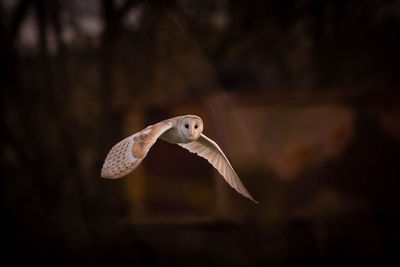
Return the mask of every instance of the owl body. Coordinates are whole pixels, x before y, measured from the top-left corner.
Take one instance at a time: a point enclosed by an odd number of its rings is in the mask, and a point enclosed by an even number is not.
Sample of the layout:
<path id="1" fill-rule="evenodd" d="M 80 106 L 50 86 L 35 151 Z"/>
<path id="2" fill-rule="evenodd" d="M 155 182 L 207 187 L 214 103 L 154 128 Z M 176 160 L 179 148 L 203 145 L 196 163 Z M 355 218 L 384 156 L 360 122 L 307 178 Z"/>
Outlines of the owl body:
<path id="1" fill-rule="evenodd" d="M 188 143 L 194 140 L 192 140 L 185 138 L 179 135 L 179 133 L 178 129 L 174 128 L 171 128 L 161 135 L 160 138 L 161 139 L 169 143 L 173 144 L 184 143 Z"/>
<path id="2" fill-rule="evenodd" d="M 203 122 L 200 117 L 193 115 L 184 115 L 165 120 L 147 127 L 141 131 L 126 138 L 115 145 L 108 154 L 102 168 L 101 177 L 114 179 L 123 177 L 131 172 L 140 165 L 141 161 L 145 158 L 150 149 L 155 142 L 159 138 L 172 144 L 176 144 L 206 159 L 212 165 L 216 168 L 230 186 L 234 188 L 237 192 L 257 203 L 251 196 L 246 189 L 227 158 L 218 145 L 208 137 L 203 134 Z"/>

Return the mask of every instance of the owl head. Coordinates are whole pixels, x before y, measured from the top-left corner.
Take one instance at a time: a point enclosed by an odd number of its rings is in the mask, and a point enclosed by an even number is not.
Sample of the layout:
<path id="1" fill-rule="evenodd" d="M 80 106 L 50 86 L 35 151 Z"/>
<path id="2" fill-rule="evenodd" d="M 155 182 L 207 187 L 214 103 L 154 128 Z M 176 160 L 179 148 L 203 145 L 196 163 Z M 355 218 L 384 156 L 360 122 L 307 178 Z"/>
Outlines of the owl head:
<path id="1" fill-rule="evenodd" d="M 181 121 L 179 128 L 180 131 L 184 138 L 188 139 L 189 140 L 197 140 L 200 136 L 203 130 L 203 123 L 200 117 L 189 115 L 190 116 L 185 116 Z"/>

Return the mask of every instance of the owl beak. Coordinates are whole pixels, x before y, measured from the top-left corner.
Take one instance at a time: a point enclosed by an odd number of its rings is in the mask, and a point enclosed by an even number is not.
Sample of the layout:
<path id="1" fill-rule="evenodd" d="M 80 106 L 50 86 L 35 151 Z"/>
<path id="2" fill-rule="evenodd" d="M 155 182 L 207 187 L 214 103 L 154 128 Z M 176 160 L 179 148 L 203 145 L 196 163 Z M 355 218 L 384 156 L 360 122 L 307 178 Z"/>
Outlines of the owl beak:
<path id="1" fill-rule="evenodd" d="M 189 131 L 190 136 L 193 137 L 194 133 L 194 129 L 192 126 Z"/>

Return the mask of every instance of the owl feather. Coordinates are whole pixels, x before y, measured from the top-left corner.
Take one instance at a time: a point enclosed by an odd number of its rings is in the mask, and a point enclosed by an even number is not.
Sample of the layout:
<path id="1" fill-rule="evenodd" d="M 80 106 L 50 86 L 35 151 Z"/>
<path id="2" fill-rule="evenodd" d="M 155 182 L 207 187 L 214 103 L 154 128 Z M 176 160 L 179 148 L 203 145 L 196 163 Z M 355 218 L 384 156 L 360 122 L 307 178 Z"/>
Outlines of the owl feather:
<path id="1" fill-rule="evenodd" d="M 178 145 L 204 158 L 221 174 L 228 184 L 238 192 L 256 203 L 258 203 L 249 193 L 243 184 L 227 158 L 218 145 L 212 140 L 203 134 L 203 123 L 200 117 L 193 115 L 185 115 L 165 120 L 153 125 L 151 125 L 141 131 L 130 136 L 121 141 L 112 147 L 105 160 L 101 173 L 101 177 L 115 179 L 125 176 L 134 170 L 146 156 L 148 152 L 157 139 L 160 138 L 170 143 Z"/>

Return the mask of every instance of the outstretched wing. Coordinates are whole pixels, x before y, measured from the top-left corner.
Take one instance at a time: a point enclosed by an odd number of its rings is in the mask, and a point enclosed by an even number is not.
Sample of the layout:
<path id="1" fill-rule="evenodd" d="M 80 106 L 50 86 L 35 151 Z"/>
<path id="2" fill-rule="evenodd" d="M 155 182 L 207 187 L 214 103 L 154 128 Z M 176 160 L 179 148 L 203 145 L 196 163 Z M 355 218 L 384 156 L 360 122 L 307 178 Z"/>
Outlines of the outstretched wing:
<path id="1" fill-rule="evenodd" d="M 141 162 L 146 156 L 149 150 L 159 137 L 159 136 L 172 127 L 171 123 L 165 121 L 149 126 L 141 131 L 124 139 L 118 143 L 111 149 L 106 158 L 101 171 L 101 177 L 108 178 L 114 179 L 122 177 L 133 171 Z"/>
<path id="2" fill-rule="evenodd" d="M 229 184 L 232 187 L 239 193 L 257 203 L 248 192 L 238 176 L 231 165 L 229 161 L 217 144 L 212 140 L 207 137 L 202 133 L 201 136 L 195 141 L 188 143 L 179 143 L 180 146 L 208 160 L 208 162 L 214 166 Z"/>

